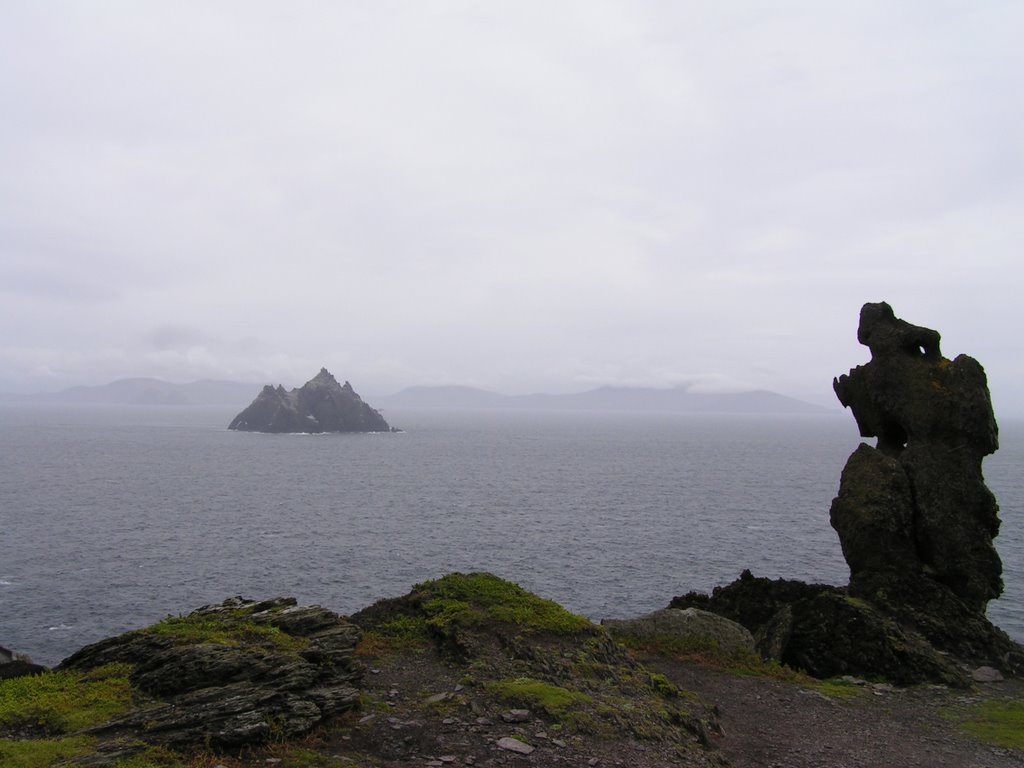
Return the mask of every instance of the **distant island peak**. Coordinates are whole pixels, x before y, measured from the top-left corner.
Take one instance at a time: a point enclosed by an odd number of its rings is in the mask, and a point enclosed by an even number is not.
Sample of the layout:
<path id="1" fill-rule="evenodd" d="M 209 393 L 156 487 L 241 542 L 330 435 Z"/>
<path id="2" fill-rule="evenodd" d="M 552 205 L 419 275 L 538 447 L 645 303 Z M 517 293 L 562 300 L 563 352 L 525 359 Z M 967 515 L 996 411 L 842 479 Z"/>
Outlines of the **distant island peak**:
<path id="1" fill-rule="evenodd" d="M 386 432 L 392 429 L 377 410 L 365 403 L 347 380 L 342 384 L 324 367 L 300 388 L 286 391 L 282 385 L 266 385 L 249 406 L 236 416 L 228 426 L 229 430 L 280 433 L 369 432 Z"/>

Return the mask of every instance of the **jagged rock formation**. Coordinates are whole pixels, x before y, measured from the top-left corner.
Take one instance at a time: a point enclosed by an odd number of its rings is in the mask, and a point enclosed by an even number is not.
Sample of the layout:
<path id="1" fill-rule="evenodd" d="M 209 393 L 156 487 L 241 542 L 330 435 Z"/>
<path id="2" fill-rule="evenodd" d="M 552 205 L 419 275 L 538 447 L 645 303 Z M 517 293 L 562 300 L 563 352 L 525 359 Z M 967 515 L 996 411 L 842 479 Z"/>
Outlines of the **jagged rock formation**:
<path id="1" fill-rule="evenodd" d="M 851 409 L 863 437 L 877 437 L 877 447 L 861 444 L 848 459 L 829 515 L 852 575 L 847 588 L 754 578 L 747 570 L 738 581 L 707 596 L 693 593 L 672 599 L 672 607 L 699 607 L 737 620 L 753 632 L 762 653 L 821 676 L 849 673 L 907 683 L 927 680 L 967 684 L 965 665 L 990 665 L 1010 674 L 1024 673 L 1024 650 L 984 617 L 985 604 L 1002 592 L 1001 562 L 992 542 L 999 530 L 996 500 L 983 481 L 982 458 L 998 448 L 998 434 L 983 368 L 964 354 L 951 361 L 941 356 L 939 332 L 898 320 L 888 303 L 866 303 L 861 311 L 857 339 L 871 350 L 871 361 L 835 379 L 833 385 L 840 402 Z"/>
<path id="2" fill-rule="evenodd" d="M 347 381 L 342 385 L 323 367 L 318 374 L 300 388 L 285 391 L 283 387 L 267 385 L 250 405 L 233 419 L 228 428 L 233 430 L 278 433 L 366 432 L 391 431 L 391 429 L 380 413 L 364 402 Z"/>
<path id="3" fill-rule="evenodd" d="M 924 574 L 943 584 L 970 607 L 979 612 L 1002 591 L 1001 562 L 992 542 L 999 530 L 998 507 L 982 476 L 982 458 L 998 448 L 998 434 L 983 369 L 974 359 L 962 354 L 952 362 L 941 356 L 938 333 L 897 319 L 888 303 L 866 304 L 861 312 L 857 339 L 871 350 L 872 360 L 833 381 L 838 399 L 852 411 L 863 437 L 878 437 L 877 449 L 862 445 L 849 460 L 830 514 L 832 525 L 837 530 L 854 582 L 864 573 Z"/>
<path id="4" fill-rule="evenodd" d="M 332 716 L 358 707 L 361 666 L 353 660 L 353 648 L 362 635 L 358 627 L 320 606 L 298 607 L 294 598 L 280 598 L 259 602 L 231 598 L 217 605 L 205 606 L 182 618 L 170 618 L 150 628 L 129 632 L 86 647 L 64 660 L 57 669 L 89 671 L 114 663 L 131 664 L 130 680 L 140 697 L 131 710 L 90 731 L 90 735 L 109 740 L 125 734 L 147 744 L 187 749 L 203 745 L 217 749 L 229 749 L 274 738 L 300 737 Z"/>

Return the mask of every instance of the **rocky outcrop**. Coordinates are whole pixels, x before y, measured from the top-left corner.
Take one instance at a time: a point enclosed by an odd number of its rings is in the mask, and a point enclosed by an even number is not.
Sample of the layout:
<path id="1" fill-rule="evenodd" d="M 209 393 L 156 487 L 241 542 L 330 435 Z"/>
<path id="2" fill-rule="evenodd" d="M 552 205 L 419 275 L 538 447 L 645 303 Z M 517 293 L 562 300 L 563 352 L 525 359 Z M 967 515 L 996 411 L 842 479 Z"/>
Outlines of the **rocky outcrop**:
<path id="1" fill-rule="evenodd" d="M 14 678 L 42 674 L 47 671 L 46 667 L 35 664 L 26 655 L 16 653 L 5 647 L 0 646 L 0 680 L 12 679 Z"/>
<path id="2" fill-rule="evenodd" d="M 258 602 L 234 598 L 201 608 L 185 617 L 170 618 L 146 629 L 129 632 L 83 648 L 61 663 L 59 670 L 89 671 L 114 663 L 131 665 L 130 682 L 140 695 L 136 707 L 89 732 L 106 740 L 126 735 L 147 744 L 186 749 L 201 745 L 223 750 L 269 740 L 302 736 L 332 716 L 358 707 L 361 667 L 353 658 L 353 650 L 362 633 L 354 624 L 319 606 L 299 607 L 291 597 Z"/>
<path id="3" fill-rule="evenodd" d="M 265 386 L 253 402 L 233 419 L 228 428 L 232 430 L 278 433 L 371 432 L 392 431 L 380 413 L 364 402 L 347 381 L 342 385 L 323 367 L 318 374 L 300 388 L 287 391 L 281 386 Z"/>
<path id="4" fill-rule="evenodd" d="M 961 686 L 967 683 L 965 673 L 916 632 L 905 627 L 882 610 L 865 601 L 851 597 L 845 588 L 793 580 L 758 578 L 746 570 L 736 582 L 714 590 L 711 595 L 692 593 L 674 598 L 671 605 L 678 608 L 698 607 L 742 624 L 754 634 L 756 648 L 764 658 L 781 662 L 820 678 L 850 675 L 872 679 L 882 678 L 898 684 L 910 684 L 926 680 Z"/>
<path id="5" fill-rule="evenodd" d="M 837 530 L 854 582 L 863 574 L 924 574 L 946 586 L 972 609 L 981 613 L 988 601 L 1002 594 L 1001 563 L 992 541 L 999 531 L 998 507 L 982 476 L 982 458 L 998 449 L 998 435 L 984 371 L 978 362 L 964 354 L 951 361 L 941 356 L 938 332 L 897 319 L 888 303 L 866 304 L 861 311 L 858 340 L 871 350 L 872 360 L 833 381 L 838 399 L 853 412 L 862 436 L 878 438 L 876 449 L 863 445 L 850 457 L 830 514 L 833 527 Z"/>
<path id="6" fill-rule="evenodd" d="M 852 575 L 846 588 L 755 578 L 747 570 L 739 580 L 708 595 L 692 593 L 672 599 L 672 607 L 699 607 L 738 621 L 753 633 L 761 653 L 822 677 L 843 674 L 885 678 L 898 683 L 933 681 L 967 685 L 969 666 L 988 665 L 1008 674 L 1024 674 L 1024 650 L 984 617 L 985 604 L 1002 592 L 1001 563 L 992 541 L 999 531 L 998 505 L 982 479 L 982 458 L 998 448 L 998 432 L 982 366 L 964 354 L 951 361 L 941 355 L 939 332 L 897 319 L 885 302 L 863 305 L 857 339 L 871 350 L 871 360 L 834 380 L 833 386 L 841 403 L 852 410 L 862 436 L 877 438 L 877 446 L 860 445 L 847 460 L 829 515 Z"/>

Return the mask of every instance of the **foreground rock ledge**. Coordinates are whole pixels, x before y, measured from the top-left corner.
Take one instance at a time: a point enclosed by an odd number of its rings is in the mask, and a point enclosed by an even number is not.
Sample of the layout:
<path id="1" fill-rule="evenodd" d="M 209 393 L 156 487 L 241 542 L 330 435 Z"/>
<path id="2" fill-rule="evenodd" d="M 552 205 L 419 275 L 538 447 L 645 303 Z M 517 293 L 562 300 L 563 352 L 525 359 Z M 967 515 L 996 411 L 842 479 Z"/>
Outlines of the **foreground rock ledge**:
<path id="1" fill-rule="evenodd" d="M 298 607 L 293 597 L 256 602 L 233 597 L 221 603 L 200 608 L 186 617 L 174 618 L 85 647 L 62 662 L 58 669 L 88 671 L 113 663 L 132 664 L 131 685 L 153 699 L 91 731 L 97 737 L 111 737 L 125 734 L 149 744 L 181 749 L 199 748 L 230 749 L 269 740 L 302 736 L 332 716 L 358 707 L 361 668 L 353 659 L 353 650 L 362 633 L 354 624 L 319 606 Z"/>

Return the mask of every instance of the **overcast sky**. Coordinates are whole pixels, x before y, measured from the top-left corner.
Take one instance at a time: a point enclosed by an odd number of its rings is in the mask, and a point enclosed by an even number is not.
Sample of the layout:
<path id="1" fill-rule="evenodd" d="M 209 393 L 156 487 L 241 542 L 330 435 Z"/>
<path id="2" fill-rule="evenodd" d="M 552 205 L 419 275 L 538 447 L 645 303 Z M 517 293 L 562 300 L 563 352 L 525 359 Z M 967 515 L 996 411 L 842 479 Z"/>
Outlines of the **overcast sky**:
<path id="1" fill-rule="evenodd" d="M 462 383 L 509 393 L 578 391 L 602 384 L 768 389 L 830 403 L 832 377 L 869 358 L 854 336 L 861 303 L 887 299 L 901 318 L 942 332 L 944 355 L 971 354 L 986 367 L 997 413 L 1024 415 L 1024 45 L 1024 2 L 896 2 L 544 1 L 190 2 L 0 0 L 0 391 L 50 390 L 130 376 L 301 384 L 323 365 L 364 393 L 388 394 L 408 385 Z"/>

